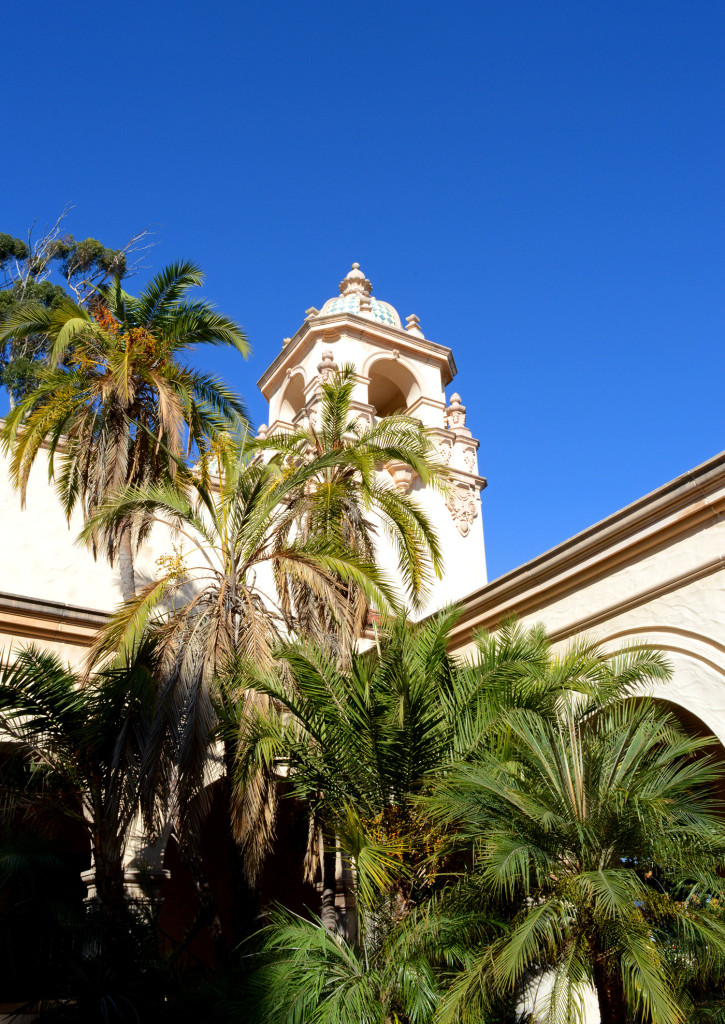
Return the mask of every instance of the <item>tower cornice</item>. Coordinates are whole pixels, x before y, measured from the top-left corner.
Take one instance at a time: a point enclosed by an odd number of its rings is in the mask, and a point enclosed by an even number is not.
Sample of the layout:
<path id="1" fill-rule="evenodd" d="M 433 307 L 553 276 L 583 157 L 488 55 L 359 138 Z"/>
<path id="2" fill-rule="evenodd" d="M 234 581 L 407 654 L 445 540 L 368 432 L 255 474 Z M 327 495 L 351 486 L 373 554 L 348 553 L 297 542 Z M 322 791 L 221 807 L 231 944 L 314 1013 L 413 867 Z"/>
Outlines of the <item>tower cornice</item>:
<path id="1" fill-rule="evenodd" d="M 389 327 L 353 313 L 346 312 L 325 315 L 311 314 L 278 354 L 256 383 L 267 400 L 286 372 L 297 366 L 318 341 L 332 343 L 343 335 L 354 340 L 361 339 L 373 340 L 384 351 L 388 351 L 392 356 L 397 351 L 421 361 L 438 365 L 441 372 L 443 385 L 447 387 L 457 372 L 451 348 L 396 328 Z"/>

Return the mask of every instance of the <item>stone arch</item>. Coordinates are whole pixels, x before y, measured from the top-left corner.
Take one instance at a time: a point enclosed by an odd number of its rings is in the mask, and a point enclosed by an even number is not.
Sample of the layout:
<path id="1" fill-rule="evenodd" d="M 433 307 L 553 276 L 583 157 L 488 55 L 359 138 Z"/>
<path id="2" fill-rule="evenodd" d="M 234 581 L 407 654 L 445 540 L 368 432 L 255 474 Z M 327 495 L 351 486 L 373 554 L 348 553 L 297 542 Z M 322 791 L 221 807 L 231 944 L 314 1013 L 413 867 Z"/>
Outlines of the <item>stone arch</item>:
<path id="1" fill-rule="evenodd" d="M 364 373 L 369 378 L 368 391 L 368 402 L 375 408 L 377 417 L 382 418 L 395 412 L 405 411 L 422 395 L 423 389 L 415 372 L 405 361 L 385 354 L 376 354 L 366 365 Z"/>
<path id="2" fill-rule="evenodd" d="M 650 691 L 652 696 L 669 704 L 678 709 L 683 721 L 689 716 L 702 722 L 704 727 L 725 747 L 725 645 L 702 634 L 671 625 L 634 626 L 612 632 L 600 637 L 604 648 L 620 647 L 625 644 L 645 644 L 664 653 L 672 666 L 672 677 L 670 681 L 653 685 Z"/>
<path id="3" fill-rule="evenodd" d="M 304 372 L 301 367 L 297 367 L 291 373 L 287 381 L 281 398 L 277 417 L 287 423 L 293 423 L 294 419 L 305 405 L 305 388 L 306 382 Z"/>

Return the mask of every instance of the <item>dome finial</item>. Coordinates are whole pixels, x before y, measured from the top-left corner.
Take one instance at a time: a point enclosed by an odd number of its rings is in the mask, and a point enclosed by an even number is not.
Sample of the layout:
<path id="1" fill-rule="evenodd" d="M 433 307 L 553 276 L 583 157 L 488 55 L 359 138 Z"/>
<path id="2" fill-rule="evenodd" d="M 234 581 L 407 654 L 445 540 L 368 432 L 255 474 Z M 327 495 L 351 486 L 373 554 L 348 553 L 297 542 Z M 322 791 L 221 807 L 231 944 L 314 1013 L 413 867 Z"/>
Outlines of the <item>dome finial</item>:
<path id="1" fill-rule="evenodd" d="M 359 263 L 353 263 L 351 270 L 339 285 L 339 291 L 343 296 L 356 294 L 370 296 L 372 289 L 372 285 L 359 268 Z"/>

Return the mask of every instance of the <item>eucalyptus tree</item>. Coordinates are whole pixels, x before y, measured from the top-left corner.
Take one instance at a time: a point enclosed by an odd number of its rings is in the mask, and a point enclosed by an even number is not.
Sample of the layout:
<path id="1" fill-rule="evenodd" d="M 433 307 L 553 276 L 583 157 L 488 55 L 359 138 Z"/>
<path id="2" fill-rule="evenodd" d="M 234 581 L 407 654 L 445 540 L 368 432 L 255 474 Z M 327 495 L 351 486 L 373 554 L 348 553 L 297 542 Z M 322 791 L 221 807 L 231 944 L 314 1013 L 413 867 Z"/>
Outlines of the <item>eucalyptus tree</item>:
<path id="1" fill-rule="evenodd" d="M 30 303 L 54 308 L 73 293 L 79 302 L 116 274 L 123 276 L 133 269 L 140 250 L 148 248 L 143 242 L 148 232 L 143 231 L 132 238 L 123 249 L 110 249 L 94 238 L 78 240 L 66 232 L 64 222 L 73 209 L 67 205 L 53 225 L 45 227 L 40 235 L 34 235 L 34 223 L 24 239 L 0 232 L 0 322 Z M 0 345 L 0 380 L 8 393 L 11 407 L 37 385 L 37 370 L 48 362 L 49 338 L 44 331 L 17 337 L 6 337 Z"/>
<path id="2" fill-rule="evenodd" d="M 50 472 L 67 518 L 79 507 L 87 521 L 117 489 L 172 480 L 176 471 L 175 458 L 204 443 L 206 436 L 245 417 L 241 401 L 217 378 L 195 370 L 180 360 L 189 347 L 200 343 L 234 347 L 245 356 L 249 350 L 247 339 L 238 324 L 215 311 L 207 301 L 187 298 L 189 290 L 203 283 L 202 272 L 191 262 L 179 262 L 160 271 L 136 298 L 123 291 L 119 276 L 112 284 L 99 286 L 84 306 L 64 297 L 50 308 L 33 302 L 11 313 L 0 329 L 0 342 L 44 333 L 51 341 L 49 365 L 38 371 L 38 386 L 23 398 L 6 418 L 0 437 L 5 450 L 11 451 L 11 476 L 25 503 L 29 474 L 42 448 L 47 450 Z M 95 555 L 101 545 L 110 562 L 119 562 L 124 601 L 135 597 L 134 548 L 147 533 L 150 524 L 141 516 L 115 521 L 113 528 L 85 533 Z"/>
<path id="3" fill-rule="evenodd" d="M 321 540 L 347 548 L 369 563 L 381 556 L 376 546 L 380 527 L 392 541 L 397 557 L 397 570 L 404 597 L 410 608 L 419 609 L 435 576 L 440 576 L 443 569 L 442 552 L 434 525 L 415 495 L 400 491 L 384 468 L 388 463 L 409 467 L 425 486 L 445 490 L 446 472 L 427 433 L 417 420 L 402 414 L 395 414 L 363 427 L 351 407 L 356 375 L 353 366 L 348 366 L 320 381 L 319 403 L 306 425 L 290 433 L 278 432 L 261 442 L 260 448 L 283 455 L 290 466 L 306 462 L 318 468 L 298 493 L 298 518 L 290 523 L 290 529 L 306 538 Z M 294 608 L 303 629 L 313 635 L 327 635 L 337 647 L 341 638 L 336 635 L 336 620 L 302 580 L 289 580 L 283 596 L 285 608 Z M 368 613 L 368 597 L 363 588 L 352 585 L 347 593 L 356 637 L 362 632 Z"/>
<path id="4" fill-rule="evenodd" d="M 723 778 L 723 766 L 708 750 L 712 740 L 689 737 L 663 707 L 648 699 L 610 702 L 601 707 L 564 695 L 553 714 L 542 715 L 532 708 L 504 709 L 501 724 L 511 735 L 510 757 L 484 751 L 479 759 L 440 778 L 427 805 L 432 822 L 455 838 L 454 846 L 472 858 L 464 883 L 469 899 L 494 900 L 509 910 L 507 934 L 479 945 L 474 957 L 453 981 L 439 1013 L 440 1022 L 486 1020 L 495 1001 L 507 995 L 531 1002 L 538 982 L 542 985 L 536 1019 L 564 1024 L 581 1018 L 583 991 L 592 984 L 596 991 L 602 1024 L 627 1024 L 632 1021 L 670 1024 L 699 1019 L 692 995 L 719 991 L 725 978 L 725 921 L 720 910 L 725 862 L 725 827 L 714 789 Z"/>

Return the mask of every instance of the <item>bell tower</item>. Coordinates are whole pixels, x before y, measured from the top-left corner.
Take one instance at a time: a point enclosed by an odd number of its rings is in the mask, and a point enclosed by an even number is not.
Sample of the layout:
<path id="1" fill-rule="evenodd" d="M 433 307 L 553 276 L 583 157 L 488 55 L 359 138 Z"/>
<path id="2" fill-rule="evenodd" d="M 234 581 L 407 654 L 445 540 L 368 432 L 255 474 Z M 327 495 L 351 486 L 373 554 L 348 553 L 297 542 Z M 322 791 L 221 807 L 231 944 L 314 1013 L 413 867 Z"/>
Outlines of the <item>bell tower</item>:
<path id="1" fill-rule="evenodd" d="M 348 363 L 357 368 L 352 408 L 362 426 L 400 410 L 417 419 L 429 430 L 440 458 L 450 471 L 450 494 L 446 497 L 429 489 L 404 465 L 389 465 L 385 468 L 398 488 L 415 496 L 431 518 L 439 535 L 445 563 L 443 578 L 434 583 L 425 614 L 463 598 L 486 583 L 485 555 L 480 495 L 487 482 L 478 472 L 478 442 L 466 425 L 466 408 L 456 392 L 446 399 L 446 391 L 457 371 L 450 348 L 425 338 L 417 315 L 409 315 L 404 328 L 395 307 L 372 296 L 372 286 L 356 262 L 339 286 L 339 295 L 327 300 L 320 309 L 307 309 L 304 322 L 292 337 L 284 339 L 281 351 L 257 383 L 269 404 L 269 426 L 260 426 L 260 436 L 293 428 L 314 420 L 320 382 Z M 383 564 L 396 564 L 385 538 L 381 536 L 379 556 Z"/>

